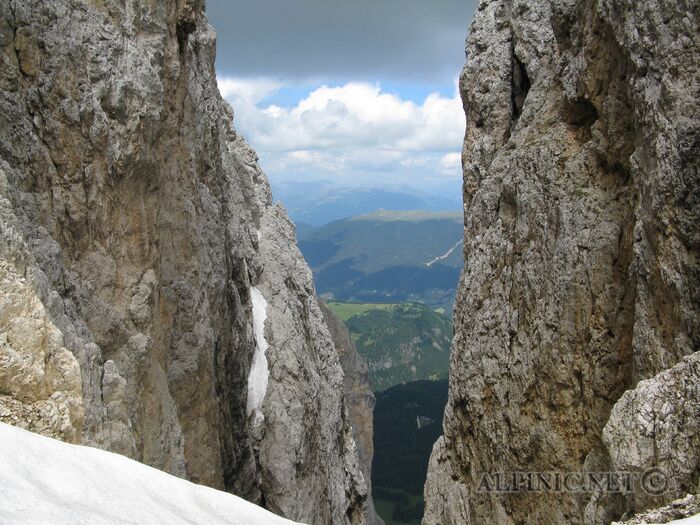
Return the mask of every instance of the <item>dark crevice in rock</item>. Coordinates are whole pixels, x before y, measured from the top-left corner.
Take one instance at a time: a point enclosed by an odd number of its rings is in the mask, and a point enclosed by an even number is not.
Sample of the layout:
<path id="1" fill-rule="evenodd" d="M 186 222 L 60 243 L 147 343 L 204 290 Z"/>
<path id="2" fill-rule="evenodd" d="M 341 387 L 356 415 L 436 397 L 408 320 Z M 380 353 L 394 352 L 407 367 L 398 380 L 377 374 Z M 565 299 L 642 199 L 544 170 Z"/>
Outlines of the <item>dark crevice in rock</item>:
<path id="1" fill-rule="evenodd" d="M 504 187 L 498 203 L 498 216 L 506 223 L 511 224 L 515 221 L 517 214 L 517 196 L 514 188 L 510 187 Z"/>
<path id="2" fill-rule="evenodd" d="M 177 36 L 180 53 L 184 52 L 187 42 L 189 34 L 193 33 L 196 29 L 196 23 L 191 20 L 180 20 L 177 24 Z"/>
<path id="3" fill-rule="evenodd" d="M 522 113 L 523 108 L 531 85 L 529 77 L 525 66 L 513 52 L 513 65 L 511 91 L 512 111 L 512 117 L 513 121 L 516 121 Z"/>
<path id="4" fill-rule="evenodd" d="M 559 9 L 564 9 L 560 6 L 554 9 L 550 19 L 553 33 L 556 40 L 559 52 L 563 53 L 571 49 L 574 36 L 572 32 L 576 27 L 575 21 L 577 14 L 575 10 L 568 10 L 560 11 Z"/>
<path id="5" fill-rule="evenodd" d="M 578 97 L 572 101 L 567 100 L 564 105 L 564 112 L 563 116 L 566 122 L 577 127 L 590 127 L 598 118 L 598 112 L 593 102 L 586 98 L 582 97 Z"/>

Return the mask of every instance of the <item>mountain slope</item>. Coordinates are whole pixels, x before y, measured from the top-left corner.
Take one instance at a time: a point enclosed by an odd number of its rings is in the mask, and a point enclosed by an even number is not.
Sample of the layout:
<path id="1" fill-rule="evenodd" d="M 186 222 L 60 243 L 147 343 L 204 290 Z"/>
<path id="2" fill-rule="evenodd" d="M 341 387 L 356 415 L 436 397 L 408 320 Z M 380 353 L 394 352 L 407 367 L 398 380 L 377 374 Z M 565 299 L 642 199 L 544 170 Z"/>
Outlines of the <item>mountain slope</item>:
<path id="1" fill-rule="evenodd" d="M 424 379 L 443 379 L 447 377 L 449 365 L 449 353 L 452 330 L 450 319 L 419 303 L 398 303 L 378 305 L 357 305 L 363 307 L 362 311 L 348 317 L 345 321 L 358 351 L 367 362 L 373 390 L 378 392 L 398 384 Z M 334 310 L 343 310 L 354 305 L 332 302 L 328 305 Z"/>
<path id="2" fill-rule="evenodd" d="M 318 293 L 340 300 L 368 302 L 418 301 L 450 311 L 462 262 L 462 218 L 459 212 L 433 212 L 417 211 L 391 212 L 384 210 L 334 222 L 299 237 L 299 246 L 313 270 Z"/>
<path id="3" fill-rule="evenodd" d="M 417 522 L 422 515 L 422 494 L 429 459 L 433 444 L 441 432 L 441 420 L 447 398 L 447 380 L 439 381 L 418 381 L 395 386 L 377 394 L 377 405 L 375 409 L 375 459 L 373 466 L 375 484 L 374 493 L 376 499 L 382 501 L 387 511 L 385 518 L 398 517 L 413 517 L 402 521 Z M 387 507 L 391 508 L 390 514 Z"/>
<path id="4" fill-rule="evenodd" d="M 358 352 L 345 325 L 326 304 L 320 301 L 323 315 L 340 358 L 344 373 L 344 386 L 346 406 L 354 437 L 357 448 L 360 469 L 365 479 L 368 490 L 367 515 L 367 525 L 383 525 L 382 521 L 376 514 L 371 494 L 372 463 L 374 454 L 373 443 L 373 415 L 375 404 L 375 398 L 371 388 L 370 379 L 366 362 Z"/>
<path id="5" fill-rule="evenodd" d="M 102 523 L 140 523 L 258 525 L 291 525 L 295 522 L 284 519 L 233 495 L 189 482 L 116 454 L 93 448 L 71 445 L 8 425 L 0 422 L 0 449 L 3 455 L 0 482 L 2 489 L 2 504 L 0 508 L 0 520 L 4 523 L 50 523 L 58 525 Z"/>

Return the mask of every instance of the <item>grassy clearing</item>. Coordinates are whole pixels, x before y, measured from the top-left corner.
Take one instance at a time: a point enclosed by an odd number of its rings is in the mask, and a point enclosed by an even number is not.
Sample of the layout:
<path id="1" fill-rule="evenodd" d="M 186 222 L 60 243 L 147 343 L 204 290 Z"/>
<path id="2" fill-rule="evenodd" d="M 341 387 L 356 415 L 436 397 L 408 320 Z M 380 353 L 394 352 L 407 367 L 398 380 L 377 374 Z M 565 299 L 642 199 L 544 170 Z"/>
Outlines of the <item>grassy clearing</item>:
<path id="1" fill-rule="evenodd" d="M 352 316 L 372 310 L 380 310 L 391 311 L 395 309 L 397 305 L 396 303 L 347 303 L 335 301 L 329 301 L 327 304 L 334 314 L 343 321 L 347 321 Z"/>

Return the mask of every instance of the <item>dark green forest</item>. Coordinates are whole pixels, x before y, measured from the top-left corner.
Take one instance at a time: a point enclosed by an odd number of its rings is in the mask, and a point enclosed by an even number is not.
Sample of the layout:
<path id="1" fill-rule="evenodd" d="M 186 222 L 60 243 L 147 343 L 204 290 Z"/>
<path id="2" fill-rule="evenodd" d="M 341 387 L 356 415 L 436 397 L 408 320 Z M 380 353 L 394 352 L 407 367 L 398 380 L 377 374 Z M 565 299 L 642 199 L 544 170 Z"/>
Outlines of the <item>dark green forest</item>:
<path id="1" fill-rule="evenodd" d="M 374 414 L 374 444 L 375 452 L 372 470 L 373 484 L 373 494 L 379 514 L 389 525 L 396 523 L 419 523 L 423 513 L 423 487 L 425 483 L 428 462 L 433 445 L 442 432 L 442 417 L 447 400 L 448 384 L 447 380 L 433 381 L 418 381 L 396 386 L 376 394 L 377 402 Z"/>

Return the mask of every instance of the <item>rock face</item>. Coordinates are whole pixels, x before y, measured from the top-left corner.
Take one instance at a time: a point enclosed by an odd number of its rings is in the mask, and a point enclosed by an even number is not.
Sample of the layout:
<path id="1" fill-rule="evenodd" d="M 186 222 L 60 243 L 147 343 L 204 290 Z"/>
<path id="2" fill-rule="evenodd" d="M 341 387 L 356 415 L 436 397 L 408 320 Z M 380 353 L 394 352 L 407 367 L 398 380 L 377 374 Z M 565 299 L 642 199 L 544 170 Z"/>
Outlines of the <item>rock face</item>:
<path id="1" fill-rule="evenodd" d="M 648 380 L 641 381 L 634 390 L 626 391 L 614 406 L 603 432 L 603 441 L 610 457 L 612 470 L 622 472 L 636 472 L 641 474 L 648 470 L 657 469 L 661 474 L 657 486 L 650 491 L 638 486 L 629 494 L 633 509 L 644 509 L 653 508 L 668 502 L 668 498 L 654 494 L 664 488 L 674 495 L 697 492 L 700 473 L 700 353 L 696 352 L 690 356 L 683 358 L 678 364 Z"/>
<path id="2" fill-rule="evenodd" d="M 358 352 L 344 323 L 330 310 L 326 304 L 320 301 L 321 309 L 340 359 L 345 378 L 344 385 L 344 395 L 349 418 L 351 425 L 359 459 L 359 466 L 367 485 L 368 500 L 367 519 L 367 525 L 383 525 L 383 521 L 376 513 L 372 499 L 371 484 L 372 461 L 374 456 L 373 435 L 373 417 L 376 400 L 371 387 L 368 366 L 366 362 Z"/>
<path id="3" fill-rule="evenodd" d="M 624 522 L 614 522 L 613 525 L 642 525 L 650 523 L 671 523 L 675 520 L 682 520 L 691 517 L 696 516 L 700 517 L 700 499 L 696 496 L 689 495 L 684 498 L 679 499 L 662 508 L 638 514 L 633 518 Z"/>
<path id="4" fill-rule="evenodd" d="M 697 402 L 697 355 L 688 357 L 700 347 L 700 196 L 699 155 L 700 141 L 698 8 L 687 3 L 644 0 L 481 0 L 467 43 L 468 60 L 459 83 L 468 121 L 464 147 L 465 265 L 456 302 L 449 399 L 444 418 L 444 435 L 434 446 L 427 479 L 425 524 L 604 523 L 697 491 L 700 473 Z M 580 472 L 655 467 L 674 478 L 665 492 L 651 499 L 637 490 L 621 495 L 541 492 L 507 494 L 478 490 L 483 474 L 516 471 Z"/>
<path id="5" fill-rule="evenodd" d="M 71 442 L 79 441 L 83 415 L 83 409 L 80 370 L 77 360 L 63 345 L 63 337 L 59 329 L 53 324 L 35 290 L 25 276 L 26 266 L 22 265 L 21 257 L 27 254 L 10 221 L 3 225 L 9 236 L 2 238 L 6 243 L 0 248 L 9 255 L 19 257 L 13 261 L 6 259 L 0 262 L 0 285 L 2 292 L 0 299 L 0 421 L 21 425 L 33 431 Z M 0 206 L 6 206 L 6 200 Z"/>
<path id="6" fill-rule="evenodd" d="M 310 271 L 296 247 L 293 228 L 282 209 L 272 205 L 269 186 L 254 153 L 232 127 L 232 112 L 218 93 L 214 72 L 215 36 L 206 19 L 203 0 L 12 1 L 0 3 L 0 395 L 0 420 L 67 440 L 115 451 L 192 481 L 232 491 L 289 518 L 309 523 L 362 523 L 365 517 L 366 491 L 349 422 L 343 407 L 343 373 L 315 296 Z M 249 369 L 256 346 L 250 288 L 255 287 L 266 301 L 264 332 L 269 379 L 261 409 L 262 418 L 249 417 L 246 408 Z"/>

